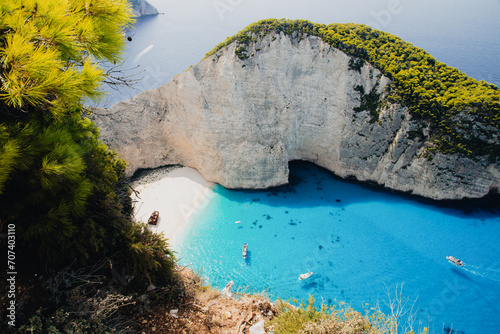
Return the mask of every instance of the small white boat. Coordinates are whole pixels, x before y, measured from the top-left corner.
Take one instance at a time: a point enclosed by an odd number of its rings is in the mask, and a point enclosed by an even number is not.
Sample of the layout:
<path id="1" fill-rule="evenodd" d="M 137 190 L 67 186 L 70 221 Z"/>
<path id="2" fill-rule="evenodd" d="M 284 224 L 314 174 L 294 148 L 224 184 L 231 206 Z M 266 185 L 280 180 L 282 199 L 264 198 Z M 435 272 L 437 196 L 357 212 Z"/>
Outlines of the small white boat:
<path id="1" fill-rule="evenodd" d="M 242 222 L 241 221 L 237 221 L 234 223 L 238 224 Z"/>
<path id="2" fill-rule="evenodd" d="M 303 280 L 308 278 L 314 273 L 312 272 L 307 272 L 309 273 L 305 273 L 300 275 L 299 276 L 298 280 Z"/>
<path id="3" fill-rule="evenodd" d="M 245 243 L 243 245 L 242 257 L 245 259 L 247 258 L 247 251 L 248 245 L 249 244 Z"/>
<path id="4" fill-rule="evenodd" d="M 463 261 L 460 260 L 452 256 L 446 256 L 446 258 L 449 262 L 458 266 L 463 266 Z"/>

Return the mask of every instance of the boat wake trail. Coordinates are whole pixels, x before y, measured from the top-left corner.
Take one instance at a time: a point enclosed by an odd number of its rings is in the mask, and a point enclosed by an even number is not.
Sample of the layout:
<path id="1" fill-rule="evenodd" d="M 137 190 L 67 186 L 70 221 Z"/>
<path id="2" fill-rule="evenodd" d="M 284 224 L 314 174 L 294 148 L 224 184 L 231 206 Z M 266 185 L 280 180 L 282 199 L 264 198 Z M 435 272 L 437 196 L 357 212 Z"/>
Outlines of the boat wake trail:
<path id="1" fill-rule="evenodd" d="M 465 263 L 459 268 L 461 268 L 475 275 L 476 275 L 492 280 L 499 282 L 500 282 L 500 270 L 490 269 L 483 269 L 473 265 L 470 265 Z"/>
<path id="2" fill-rule="evenodd" d="M 483 270 L 490 272 L 495 272 L 500 274 L 500 269 L 491 269 L 485 268 L 487 269 L 482 269 Z M 478 270 L 482 270 L 478 267 L 473 265 L 467 264 L 467 268 L 468 267 Z"/>

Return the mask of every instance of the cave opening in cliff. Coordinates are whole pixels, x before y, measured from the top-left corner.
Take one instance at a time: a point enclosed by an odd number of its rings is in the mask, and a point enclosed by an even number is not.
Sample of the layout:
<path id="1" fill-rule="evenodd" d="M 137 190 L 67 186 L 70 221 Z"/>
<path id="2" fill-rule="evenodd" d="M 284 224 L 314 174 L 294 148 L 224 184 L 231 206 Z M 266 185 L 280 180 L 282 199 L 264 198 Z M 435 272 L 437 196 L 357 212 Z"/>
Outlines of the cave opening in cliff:
<path id="1" fill-rule="evenodd" d="M 353 176 L 341 177 L 328 169 L 322 166 L 310 161 L 297 159 L 289 161 L 289 186 L 297 185 L 301 179 L 295 171 L 302 169 L 308 170 L 314 173 L 313 169 L 316 168 L 327 173 L 331 177 L 338 181 L 346 182 L 355 184 L 374 190 L 383 190 L 384 188 L 381 186 L 372 182 L 363 182 L 358 180 Z"/>

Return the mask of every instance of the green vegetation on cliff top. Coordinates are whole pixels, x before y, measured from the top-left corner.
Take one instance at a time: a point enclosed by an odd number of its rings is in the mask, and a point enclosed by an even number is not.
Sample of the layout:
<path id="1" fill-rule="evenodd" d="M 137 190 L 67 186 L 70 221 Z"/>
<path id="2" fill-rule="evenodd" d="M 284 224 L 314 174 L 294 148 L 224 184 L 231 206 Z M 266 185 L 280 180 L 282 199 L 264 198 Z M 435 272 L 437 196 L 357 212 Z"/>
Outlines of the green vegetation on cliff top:
<path id="1" fill-rule="evenodd" d="M 251 42 L 255 42 L 269 33 L 281 33 L 302 39 L 306 36 L 317 36 L 332 46 L 359 60 L 368 62 L 392 80 L 394 84 L 388 98 L 389 102 L 399 102 L 408 107 L 414 120 L 419 126 L 419 132 L 426 126 L 430 128 L 430 133 L 427 151 L 430 158 L 434 152 L 458 153 L 471 157 L 488 156 L 491 162 L 500 160 L 500 145 L 498 141 L 498 135 L 500 128 L 500 90 L 495 86 L 486 82 L 473 79 L 458 70 L 438 61 L 425 51 L 391 34 L 373 29 L 365 25 L 351 24 L 318 24 L 303 20 L 268 19 L 254 23 L 217 46 L 206 55 L 205 59 L 236 41 L 237 45 L 236 54 L 242 60 L 247 59 L 246 50 Z"/>

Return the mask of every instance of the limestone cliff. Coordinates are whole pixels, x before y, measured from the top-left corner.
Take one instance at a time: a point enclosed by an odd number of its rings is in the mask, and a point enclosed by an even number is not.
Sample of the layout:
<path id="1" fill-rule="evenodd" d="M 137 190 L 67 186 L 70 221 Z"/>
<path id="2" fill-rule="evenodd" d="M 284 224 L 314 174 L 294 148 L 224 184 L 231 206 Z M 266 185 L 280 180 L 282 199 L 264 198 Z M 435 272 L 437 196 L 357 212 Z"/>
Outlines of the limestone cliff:
<path id="1" fill-rule="evenodd" d="M 95 110 L 93 118 L 102 131 L 102 139 L 129 163 L 128 174 L 140 168 L 152 168 L 168 164 L 180 164 L 196 168 L 206 179 L 230 188 L 265 188 L 288 183 L 288 162 L 292 160 L 306 160 L 326 168 L 341 177 L 373 182 L 388 188 L 436 199 L 480 198 L 500 188 L 500 169 L 498 164 L 488 162 L 487 158 L 469 158 L 456 154 L 436 153 L 431 160 L 424 155 L 428 144 L 426 137 L 429 128 L 419 128 L 406 107 L 400 104 L 389 103 L 386 98 L 391 86 L 391 80 L 367 62 L 355 70 L 351 57 L 315 36 L 299 37 L 275 31 L 255 40 L 246 47 L 248 57 L 238 58 L 238 43 L 234 42 L 179 75 L 162 87 L 140 93 L 130 100 L 120 102 L 108 109 Z M 376 114 L 362 107 L 370 92 L 383 101 Z M 422 136 L 413 136 L 417 129 Z"/>
<path id="2" fill-rule="evenodd" d="M 158 13 L 157 9 L 148 2 L 145 0 L 129 0 L 129 1 L 132 6 L 133 12 L 135 17 L 138 17 L 152 15 L 157 15 Z"/>

